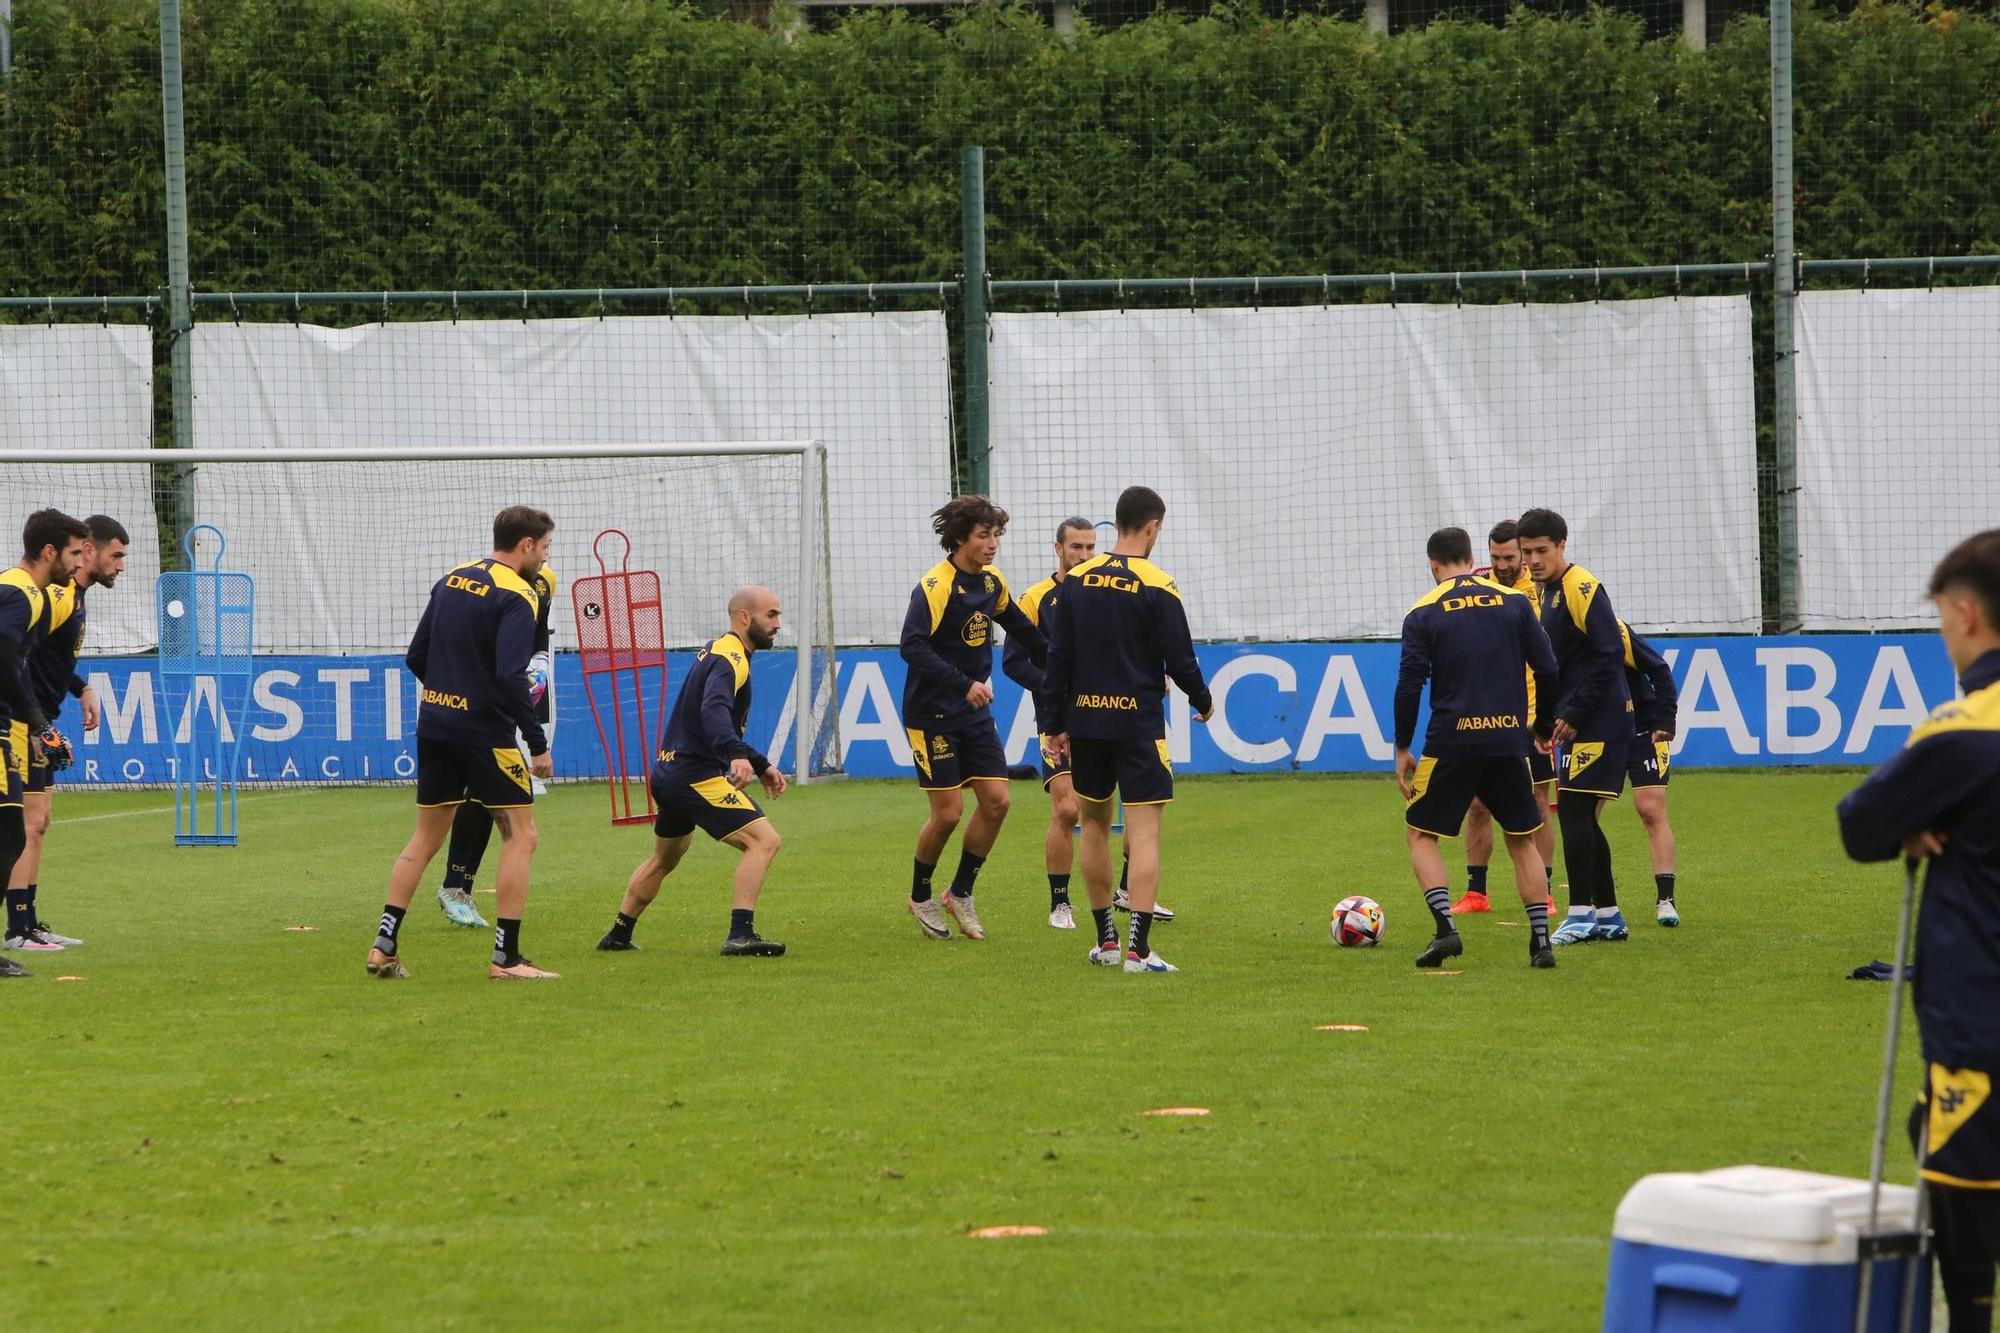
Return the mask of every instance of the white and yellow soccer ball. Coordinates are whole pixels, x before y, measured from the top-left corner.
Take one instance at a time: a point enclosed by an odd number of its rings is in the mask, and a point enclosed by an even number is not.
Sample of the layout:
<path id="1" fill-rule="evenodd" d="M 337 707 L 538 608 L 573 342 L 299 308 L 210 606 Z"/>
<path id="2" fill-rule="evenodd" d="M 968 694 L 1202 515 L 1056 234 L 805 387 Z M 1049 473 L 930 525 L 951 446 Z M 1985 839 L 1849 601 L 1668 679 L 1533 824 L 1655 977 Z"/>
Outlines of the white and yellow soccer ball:
<path id="1" fill-rule="evenodd" d="M 1335 943 L 1344 948 L 1372 947 L 1380 941 L 1385 925 L 1385 915 L 1381 906 L 1367 896 L 1355 895 L 1343 899 L 1334 906 L 1330 924 L 1330 932 Z"/>

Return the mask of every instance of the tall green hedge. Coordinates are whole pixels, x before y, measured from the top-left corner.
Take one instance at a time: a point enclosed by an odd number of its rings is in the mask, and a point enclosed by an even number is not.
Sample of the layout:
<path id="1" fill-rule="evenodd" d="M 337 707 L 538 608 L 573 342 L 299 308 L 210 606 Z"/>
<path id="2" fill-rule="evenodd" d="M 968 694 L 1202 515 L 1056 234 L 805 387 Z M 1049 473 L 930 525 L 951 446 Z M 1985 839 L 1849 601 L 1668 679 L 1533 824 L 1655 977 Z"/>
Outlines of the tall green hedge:
<path id="1" fill-rule="evenodd" d="M 1351 22 L 1221 11 L 1199 20 L 1170 15 L 1064 38 L 1025 11 L 990 5 L 935 25 L 880 11 L 786 36 L 655 0 L 188 0 L 185 19 L 193 270 L 203 289 L 446 288 L 934 280 L 958 267 L 957 152 L 967 142 L 988 147 L 991 269 L 1018 278 L 1754 261 L 1768 253 L 1767 29 L 1740 19 L 1706 53 L 1646 37 L 1632 16 L 1540 17 L 1522 11 L 1504 26 L 1446 20 L 1384 39 Z M 2000 244 L 2000 22 L 1972 13 L 1866 2 L 1852 14 L 1798 16 L 1799 238 L 1811 255 L 1960 253 Z M 158 56 L 154 0 L 16 0 L 16 68 L 0 116 L 0 293 L 156 291 L 164 280 Z"/>

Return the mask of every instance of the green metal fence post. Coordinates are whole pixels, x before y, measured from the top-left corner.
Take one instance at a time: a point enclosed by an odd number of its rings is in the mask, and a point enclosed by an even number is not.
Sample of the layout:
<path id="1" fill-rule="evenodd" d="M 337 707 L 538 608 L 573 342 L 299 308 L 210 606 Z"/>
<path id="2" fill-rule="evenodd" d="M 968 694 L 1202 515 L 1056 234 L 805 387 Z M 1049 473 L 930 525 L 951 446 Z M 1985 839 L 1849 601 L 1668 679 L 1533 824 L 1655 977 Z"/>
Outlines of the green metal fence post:
<path id="1" fill-rule="evenodd" d="M 983 148 L 975 145 L 962 149 L 963 310 L 966 467 L 964 485 L 969 492 L 987 494 L 990 482 L 988 445 L 989 439 L 988 304 L 983 163 Z"/>
<path id="2" fill-rule="evenodd" d="M 172 442 L 174 448 L 189 448 L 194 444 L 190 333 L 192 329 L 180 9 L 180 0 L 160 0 L 159 9 L 166 196 L 169 341 Z M 169 552 L 179 552 L 181 539 L 192 520 L 191 479 L 186 469 L 177 465 L 171 469 L 171 514 L 162 514 L 163 526 L 172 529 L 172 545 L 162 552 L 164 568 Z"/>
<path id="3" fill-rule="evenodd" d="M 1801 620 L 1798 488 L 1795 312 L 1797 297 L 1797 269 L 1794 231 L 1793 72 L 1792 0 L 1770 0 L 1770 26 L 1773 237 L 1774 508 L 1774 549 L 1766 554 L 1776 562 L 1776 606 L 1765 610 L 1777 633 L 1797 631 Z"/>

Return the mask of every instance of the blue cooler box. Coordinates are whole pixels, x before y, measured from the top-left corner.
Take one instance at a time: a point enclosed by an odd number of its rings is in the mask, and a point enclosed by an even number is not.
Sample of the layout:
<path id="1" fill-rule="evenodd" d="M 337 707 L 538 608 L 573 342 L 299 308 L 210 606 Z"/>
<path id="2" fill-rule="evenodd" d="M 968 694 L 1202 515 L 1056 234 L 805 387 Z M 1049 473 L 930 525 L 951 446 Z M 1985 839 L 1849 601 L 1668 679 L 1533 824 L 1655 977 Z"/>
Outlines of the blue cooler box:
<path id="1" fill-rule="evenodd" d="M 1617 1208 L 1603 1327 L 1606 1333 L 1691 1333 L 1721 1330 L 1840 1332 L 1854 1327 L 1859 1285 L 1858 1237 L 1867 1230 L 1868 1182 L 1777 1168 L 1740 1166 L 1705 1172 L 1650 1175 L 1634 1185 Z M 1872 1267 L 1869 1333 L 1895 1333 L 1905 1274 L 1914 1257 L 1878 1258 Z M 1911 1186 L 1883 1186 L 1878 1229 L 1884 1237 L 1913 1234 L 1917 1193 Z M 1932 1298 L 1928 1259 L 1916 1282 L 1911 1330 L 1929 1330 Z"/>

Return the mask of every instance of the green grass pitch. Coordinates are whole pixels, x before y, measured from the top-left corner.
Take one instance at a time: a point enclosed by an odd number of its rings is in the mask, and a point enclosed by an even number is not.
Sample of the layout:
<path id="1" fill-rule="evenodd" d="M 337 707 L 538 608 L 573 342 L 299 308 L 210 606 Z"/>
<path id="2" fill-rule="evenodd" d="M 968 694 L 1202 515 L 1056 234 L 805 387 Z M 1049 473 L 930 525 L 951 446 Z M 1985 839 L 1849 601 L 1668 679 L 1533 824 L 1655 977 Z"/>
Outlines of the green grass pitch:
<path id="1" fill-rule="evenodd" d="M 1854 773 L 1682 773 L 1673 787 L 1685 926 L 1656 929 L 1643 838 L 1627 801 L 1606 813 L 1634 938 L 1561 950 L 1555 973 L 1530 972 L 1508 869 L 1494 869 L 1495 917 L 1469 922 L 1462 975 L 1423 976 L 1410 963 L 1427 932 L 1387 779 L 1186 779 L 1167 819 L 1165 901 L 1181 915 L 1154 938 L 1182 975 L 1136 978 L 1084 964 L 1089 933 L 1049 930 L 1040 849 L 1047 805 L 1035 783 L 1014 783 L 1014 811 L 978 890 L 989 941 L 926 943 L 902 908 L 921 797 L 907 784 L 833 783 L 796 790 L 772 806 L 785 839 L 757 924 L 792 947 L 784 960 L 720 959 L 732 852 L 701 842 L 640 926 L 638 954 L 593 952 L 650 833 L 608 827 L 601 788 L 564 787 L 546 801 L 524 946 L 562 981 L 520 986 L 485 979 L 489 933 L 452 929 L 422 892 L 403 934 L 409 982 L 373 983 L 361 971 L 389 865 L 410 826 L 407 789 L 249 794 L 240 849 L 173 849 L 161 793 L 59 794 L 41 891 L 43 915 L 86 947 L 29 961 L 37 976 L 0 984 L 14 1054 L 4 1082 L 11 1270 L 0 1321 L 15 1327 L 1109 1327 L 1595 1328 L 1616 1201 L 1641 1174 L 1751 1162 L 1865 1175 L 1887 988 L 1842 980 L 1850 967 L 1891 952 L 1900 873 L 1843 860 L 1831 810 Z M 1327 938 L 1330 904 L 1358 891 L 1386 906 L 1383 948 L 1340 951 Z M 1048 1227 L 1040 1239 L 968 1240 L 967 1230 L 1002 1223 Z M 1148 1107 L 1211 1107 L 1203 1119 L 1144 1118 Z"/>

